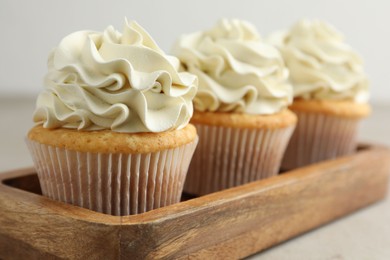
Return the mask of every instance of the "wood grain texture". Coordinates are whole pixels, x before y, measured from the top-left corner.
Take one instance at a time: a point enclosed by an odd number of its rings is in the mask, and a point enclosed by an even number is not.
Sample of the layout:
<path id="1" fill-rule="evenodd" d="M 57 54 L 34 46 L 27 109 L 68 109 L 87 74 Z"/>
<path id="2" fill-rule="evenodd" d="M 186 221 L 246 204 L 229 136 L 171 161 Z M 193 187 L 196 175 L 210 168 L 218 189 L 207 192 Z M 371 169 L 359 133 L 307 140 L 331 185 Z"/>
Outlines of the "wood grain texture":
<path id="1" fill-rule="evenodd" d="M 28 256 L 32 259 L 46 258 L 99 259 L 130 259 L 180 258 L 202 259 L 206 258 L 223 259 L 237 259 L 256 253 L 312 229 L 320 226 L 383 198 L 387 190 L 388 177 L 390 170 L 390 151 L 384 147 L 369 146 L 353 155 L 295 170 L 275 177 L 190 200 L 135 216 L 113 217 L 51 200 L 39 195 L 36 178 L 34 185 L 33 169 L 20 170 L 0 175 L 1 181 L 8 184 L 0 184 L 0 258 L 9 259 L 18 259 Z M 10 185 L 26 189 L 21 190 Z"/>

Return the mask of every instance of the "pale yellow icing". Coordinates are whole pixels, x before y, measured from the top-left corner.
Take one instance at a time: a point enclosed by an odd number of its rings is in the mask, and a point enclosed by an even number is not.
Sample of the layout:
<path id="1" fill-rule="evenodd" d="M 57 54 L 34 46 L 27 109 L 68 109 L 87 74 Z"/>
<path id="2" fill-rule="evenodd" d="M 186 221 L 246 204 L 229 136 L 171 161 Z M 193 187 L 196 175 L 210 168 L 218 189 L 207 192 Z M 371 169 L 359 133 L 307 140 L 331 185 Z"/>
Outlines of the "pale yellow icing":
<path id="1" fill-rule="evenodd" d="M 93 130 L 108 129 L 119 132 L 159 132 L 183 128 L 189 121 L 193 113 L 192 100 L 196 92 L 197 84 L 197 77 L 187 72 L 177 72 L 180 64 L 177 58 L 165 54 L 144 29 L 134 22 L 130 23 L 126 21 L 122 34 L 110 26 L 104 32 L 80 31 L 70 34 L 62 40 L 58 47 L 51 52 L 48 62 L 48 72 L 45 78 L 45 89 L 38 97 L 36 110 L 34 114 L 34 121 L 48 128 L 62 127 L 83 130 Z"/>
<path id="2" fill-rule="evenodd" d="M 270 41 L 277 46 L 280 50 L 290 71 L 290 80 L 293 86 L 294 92 L 294 96 L 306 99 L 325 99 L 340 100 L 347 99 L 362 103 L 367 102 L 369 97 L 368 82 L 367 77 L 364 71 L 362 61 L 358 54 L 349 46 L 345 43 L 342 34 L 330 25 L 322 21 L 316 20 L 302 20 L 293 25 L 290 30 L 273 34 L 270 38 Z"/>
<path id="3" fill-rule="evenodd" d="M 202 111 L 241 112 L 253 114 L 274 114 L 286 108 L 292 99 L 292 89 L 287 81 L 288 73 L 281 56 L 278 50 L 269 44 L 262 42 L 254 26 L 245 21 L 223 19 L 212 29 L 181 36 L 173 48 L 173 54 L 179 58 L 185 70 L 198 76 L 199 80 L 199 88 L 194 101 L 195 110 Z"/>

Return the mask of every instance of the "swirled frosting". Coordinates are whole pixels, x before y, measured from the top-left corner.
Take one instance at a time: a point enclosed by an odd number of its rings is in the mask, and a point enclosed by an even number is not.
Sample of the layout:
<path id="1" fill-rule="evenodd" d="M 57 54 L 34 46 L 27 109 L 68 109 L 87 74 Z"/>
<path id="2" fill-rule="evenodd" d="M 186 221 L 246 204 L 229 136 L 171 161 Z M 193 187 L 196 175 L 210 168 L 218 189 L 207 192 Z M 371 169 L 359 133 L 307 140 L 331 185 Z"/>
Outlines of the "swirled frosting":
<path id="1" fill-rule="evenodd" d="M 359 103 L 367 102 L 369 97 L 368 86 L 368 81 L 363 69 L 362 61 L 358 54 L 349 46 L 343 41 L 343 35 L 330 25 L 322 21 L 316 20 L 311 21 L 307 20 L 302 20 L 293 25 L 289 31 L 275 33 L 270 37 L 270 41 L 276 45 L 280 50 L 290 71 L 290 80 L 293 86 L 294 92 L 294 96 L 306 99 L 352 100 Z"/>
<path id="2" fill-rule="evenodd" d="M 253 25 L 245 21 L 223 19 L 212 29 L 181 36 L 173 47 L 173 54 L 179 58 L 185 70 L 198 76 L 199 82 L 199 88 L 194 101 L 195 110 L 202 111 L 241 112 L 252 114 L 271 114 L 279 112 L 287 106 L 292 100 L 292 88 L 287 82 L 288 72 L 278 50 L 272 46 L 261 41 L 259 35 Z"/>
<path id="3" fill-rule="evenodd" d="M 197 77 L 186 72 L 177 72 L 180 64 L 177 58 L 165 54 L 156 44 L 146 31 L 134 22 L 128 23 L 126 19 L 123 33 L 117 32 L 111 25 L 104 32 L 86 31 L 80 31 L 67 35 L 51 53 L 48 60 L 48 72 L 45 78 L 45 90 L 39 95 L 33 120 L 47 128 L 73 128 L 81 130 L 91 130 L 110 129 L 114 131 L 131 133 L 140 132 L 160 132 L 184 127 L 189 121 L 193 112 L 192 100 L 196 92 L 197 84 Z"/>

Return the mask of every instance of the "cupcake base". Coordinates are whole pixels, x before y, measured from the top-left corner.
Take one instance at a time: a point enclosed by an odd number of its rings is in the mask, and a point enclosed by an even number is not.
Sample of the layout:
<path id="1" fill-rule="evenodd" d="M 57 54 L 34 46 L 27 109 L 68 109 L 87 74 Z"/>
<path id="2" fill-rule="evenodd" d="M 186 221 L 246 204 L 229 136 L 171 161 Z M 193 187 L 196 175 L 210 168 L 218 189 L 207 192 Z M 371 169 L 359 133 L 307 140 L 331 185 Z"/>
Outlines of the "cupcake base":
<path id="1" fill-rule="evenodd" d="M 296 100 L 290 108 L 298 117 L 298 123 L 295 131 L 288 145 L 282 164 L 282 170 L 289 170 L 342 156 L 351 154 L 356 150 L 357 142 L 358 127 L 361 119 L 369 114 L 370 110 L 369 106 L 365 104 L 357 104 L 351 101 L 331 101 L 309 100 Z"/>
<path id="2" fill-rule="evenodd" d="M 68 129 L 46 129 L 39 126 L 32 128 L 26 140 L 37 171 L 43 195 L 53 199 L 103 213 L 119 216 L 137 214 L 175 203 L 180 201 L 187 170 L 198 141 L 195 126 L 189 125 L 182 129 L 156 134 L 128 134 L 105 131 L 84 132 Z"/>
<path id="3" fill-rule="evenodd" d="M 325 160 L 329 159 L 333 159 L 340 156 L 352 154 L 356 149 L 357 141 L 356 143 L 359 121 L 360 120 L 340 118 L 328 115 L 315 114 L 296 112 L 299 119 L 299 122 L 287 148 L 282 164 L 282 169 L 285 170 L 293 169 Z"/>
<path id="4" fill-rule="evenodd" d="M 197 141 L 172 149 L 143 154 L 112 154 L 94 153 L 73 151 L 46 145 L 31 141 L 27 141 L 31 153 L 34 159 L 43 194 L 53 199 L 96 211 L 117 216 L 143 213 L 147 211 L 179 202 L 181 197 L 184 182 L 191 157 L 196 145 Z"/>
<path id="5" fill-rule="evenodd" d="M 238 114 L 233 115 L 225 114 L 214 115 L 221 121 L 213 120 L 211 113 L 198 113 L 194 116 L 195 122 L 192 122 L 197 129 L 200 141 L 190 165 L 184 188 L 185 192 L 195 195 L 203 195 L 244 184 L 250 182 L 273 176 L 278 174 L 282 157 L 288 142 L 295 127 L 296 117 L 290 111 L 284 111 L 280 115 L 272 116 L 258 116 L 244 115 L 245 119 L 252 118 L 252 121 L 245 120 L 246 127 L 243 128 L 240 120 L 244 119 Z M 206 118 L 211 120 L 210 125 L 203 122 Z M 228 126 L 217 125 L 217 123 L 225 122 Z M 223 117 L 228 117 L 225 121 Z M 200 119 L 202 123 L 197 123 Z M 238 122 L 236 126 L 231 126 Z"/>

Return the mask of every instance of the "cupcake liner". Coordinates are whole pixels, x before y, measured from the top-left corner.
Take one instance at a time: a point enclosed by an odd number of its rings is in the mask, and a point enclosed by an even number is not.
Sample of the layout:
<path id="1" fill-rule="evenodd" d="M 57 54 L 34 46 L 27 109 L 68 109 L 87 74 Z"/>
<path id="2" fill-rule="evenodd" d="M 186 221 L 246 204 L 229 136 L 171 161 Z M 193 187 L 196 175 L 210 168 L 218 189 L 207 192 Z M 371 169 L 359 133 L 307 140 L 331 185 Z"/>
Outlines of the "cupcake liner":
<path id="1" fill-rule="evenodd" d="M 197 139 L 191 143 L 172 149 L 143 154 L 126 154 L 122 153 L 112 154 L 81 152 L 68 150 L 43 144 L 27 139 L 27 143 L 35 164 L 43 194 L 53 199 L 103 213 L 119 216 L 137 214 L 168 205 L 176 203 L 180 201 L 187 170 L 197 143 Z"/>
<path id="2" fill-rule="evenodd" d="M 195 195 L 203 195 L 243 184 L 276 175 L 278 174 L 281 160 L 289 139 L 293 131 L 295 126 L 278 129 L 243 129 L 219 126 L 212 126 L 199 124 L 195 124 L 200 140 L 191 162 L 184 187 L 185 192 Z"/>
<path id="3" fill-rule="evenodd" d="M 358 127 L 360 119 L 344 118 L 330 115 L 314 113 L 297 112 L 293 111 L 298 115 L 298 123 L 286 151 L 282 164 L 282 170 L 288 170 L 319 162 L 324 160 L 333 159 L 340 156 L 351 154 L 355 151 L 357 143 L 356 140 Z"/>

